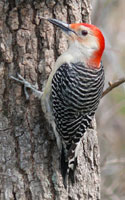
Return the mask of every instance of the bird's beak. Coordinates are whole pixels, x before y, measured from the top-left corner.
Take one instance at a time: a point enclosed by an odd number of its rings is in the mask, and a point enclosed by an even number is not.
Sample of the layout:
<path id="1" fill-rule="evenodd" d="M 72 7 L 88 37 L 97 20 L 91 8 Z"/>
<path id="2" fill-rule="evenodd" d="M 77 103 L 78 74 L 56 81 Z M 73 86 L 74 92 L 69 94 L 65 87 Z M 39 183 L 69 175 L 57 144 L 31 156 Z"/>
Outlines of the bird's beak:
<path id="1" fill-rule="evenodd" d="M 49 19 L 51 18 L 47 19 L 49 22 L 55 25 L 60 28 L 69 35 L 73 32 L 74 33 L 76 34 L 76 32 L 70 28 L 70 24 L 67 24 L 61 21 L 54 19 Z"/>

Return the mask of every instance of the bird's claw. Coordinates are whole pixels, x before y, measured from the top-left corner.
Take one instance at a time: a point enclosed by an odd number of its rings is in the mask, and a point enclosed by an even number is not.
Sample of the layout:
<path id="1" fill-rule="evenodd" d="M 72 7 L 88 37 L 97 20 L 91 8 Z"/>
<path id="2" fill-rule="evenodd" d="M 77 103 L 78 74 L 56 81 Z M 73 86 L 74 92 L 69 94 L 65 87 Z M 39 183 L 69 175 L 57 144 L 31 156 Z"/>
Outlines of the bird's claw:
<path id="1" fill-rule="evenodd" d="M 15 80 L 15 81 L 20 82 L 21 84 L 24 84 L 24 81 L 25 79 L 21 75 L 17 73 L 18 78 L 16 78 L 14 76 L 10 76 L 11 79 Z M 19 78 L 19 79 L 18 79 Z"/>
<path id="2" fill-rule="evenodd" d="M 27 91 L 27 88 L 30 88 L 35 94 L 39 99 L 42 95 L 42 92 L 40 91 L 38 91 L 38 87 L 36 85 L 32 85 L 27 81 L 19 74 L 17 73 L 18 78 L 16 78 L 12 76 L 10 76 L 10 78 L 24 85 L 24 91 L 26 98 L 27 101 L 29 99 L 29 95 Z"/>
<path id="3" fill-rule="evenodd" d="M 27 88 L 31 88 L 31 84 L 24 79 L 21 75 L 17 73 L 18 78 L 16 78 L 12 76 L 10 76 L 10 78 L 24 85 L 24 91 L 26 99 L 27 100 L 29 100 L 29 95 L 27 91 Z"/>

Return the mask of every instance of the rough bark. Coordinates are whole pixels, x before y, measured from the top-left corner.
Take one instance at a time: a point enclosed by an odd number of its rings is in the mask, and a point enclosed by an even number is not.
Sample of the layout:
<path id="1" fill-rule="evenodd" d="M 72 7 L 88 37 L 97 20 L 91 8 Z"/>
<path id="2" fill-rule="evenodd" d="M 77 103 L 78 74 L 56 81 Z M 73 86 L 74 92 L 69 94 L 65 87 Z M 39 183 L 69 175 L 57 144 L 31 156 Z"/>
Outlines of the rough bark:
<path id="1" fill-rule="evenodd" d="M 70 23 L 83 21 L 90 22 L 90 13 L 91 11 L 90 0 L 83 0 L 79 1 L 71 0 L 52 1 L 32 0 L 1 0 L 0 3 L 0 200 L 7 200 L 64 200 L 90 199 L 95 200 L 100 199 L 100 180 L 99 157 L 99 152 L 96 128 L 87 131 L 81 143 L 81 149 L 78 161 L 78 166 L 76 174 L 76 183 L 73 188 L 71 184 L 66 192 L 63 186 L 62 179 L 60 174 L 59 155 L 55 139 L 51 127 L 49 127 L 44 117 L 39 100 L 30 92 L 30 100 L 26 101 L 24 96 L 23 87 L 15 82 L 9 79 L 10 75 L 16 76 L 17 71 L 20 74 L 33 84 L 38 84 L 39 89 L 42 89 L 44 82 L 47 78 L 56 59 L 67 47 L 67 43 L 65 35 L 58 29 L 54 28 L 52 25 L 45 21 L 41 20 L 39 16 L 45 16 L 59 19 Z"/>

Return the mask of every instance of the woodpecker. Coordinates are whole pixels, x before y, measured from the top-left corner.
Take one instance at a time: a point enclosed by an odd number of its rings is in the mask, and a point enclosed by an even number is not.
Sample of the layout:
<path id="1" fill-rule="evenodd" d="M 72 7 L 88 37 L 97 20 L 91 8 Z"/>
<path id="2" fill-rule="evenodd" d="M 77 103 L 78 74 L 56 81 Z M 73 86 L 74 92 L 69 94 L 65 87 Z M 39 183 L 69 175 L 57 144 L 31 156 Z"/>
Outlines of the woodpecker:
<path id="1" fill-rule="evenodd" d="M 49 22 L 55 25 L 63 30 L 68 36 L 69 46 L 68 50 L 61 55 L 57 60 L 53 69 L 50 75 L 47 83 L 44 89 L 41 101 L 43 110 L 48 120 L 52 125 L 55 134 L 57 139 L 57 143 L 59 148 L 61 152 L 61 171 L 63 178 L 64 184 L 66 187 L 67 178 L 67 174 L 72 183 L 74 183 L 74 174 L 77 164 L 77 160 L 79 145 L 82 137 L 87 129 L 91 127 L 91 122 L 97 109 L 100 100 L 102 95 L 104 84 L 104 72 L 103 67 L 101 62 L 101 58 L 105 47 L 105 42 L 104 37 L 100 30 L 95 26 L 91 24 L 82 23 L 74 24 L 67 24 L 61 21 L 54 19 L 48 19 Z"/>
<path id="2" fill-rule="evenodd" d="M 95 26 L 91 24 L 83 23 L 71 24 L 67 24 L 61 21 L 54 19 L 46 19 L 51 23 L 55 25 L 60 28 L 67 34 L 69 43 L 69 47 L 57 60 L 54 66 L 46 84 L 42 92 L 38 91 L 33 87 L 24 79 L 20 75 L 19 78 L 19 82 L 32 89 L 36 93 L 40 96 L 42 108 L 44 112 L 46 118 L 51 125 L 52 125 L 54 134 L 55 134 L 60 154 L 61 166 L 61 171 L 63 179 L 64 185 L 66 187 L 68 178 L 73 183 L 75 182 L 74 175 L 77 164 L 77 159 L 80 142 L 84 134 L 88 128 L 91 128 L 91 122 L 94 116 L 98 106 L 100 100 L 102 95 L 104 84 L 104 70 L 101 61 L 102 56 L 105 46 L 105 42 L 104 37 L 100 30 Z M 11 77 L 15 80 L 18 80 L 17 78 Z"/>

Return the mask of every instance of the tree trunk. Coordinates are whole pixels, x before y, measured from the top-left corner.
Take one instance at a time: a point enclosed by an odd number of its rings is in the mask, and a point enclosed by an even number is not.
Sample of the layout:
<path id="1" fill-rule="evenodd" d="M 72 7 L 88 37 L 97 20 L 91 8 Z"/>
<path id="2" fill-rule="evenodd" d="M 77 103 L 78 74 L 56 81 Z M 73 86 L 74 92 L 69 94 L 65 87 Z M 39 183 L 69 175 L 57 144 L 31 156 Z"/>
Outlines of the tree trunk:
<path id="1" fill-rule="evenodd" d="M 67 47 L 67 41 L 64 33 L 45 20 L 40 20 L 40 16 L 58 19 L 68 23 L 81 21 L 90 22 L 90 15 L 91 9 L 90 0 L 82 0 L 78 1 L 72 0 L 51 1 L 45 0 L 24 0 L 1 0 L 0 3 L 0 184 L 0 200 L 78 200 L 76 199 L 86 200 L 90 199 L 95 200 L 100 199 L 100 179 L 99 156 L 99 152 L 96 128 L 87 131 L 81 143 L 81 149 L 78 160 L 78 167 L 76 171 L 76 182 L 74 186 L 70 185 L 66 191 L 63 185 L 60 170 L 59 153 L 57 147 L 55 138 L 51 128 L 46 122 L 41 107 L 40 102 L 29 90 L 30 96 L 30 100 L 26 102 L 22 86 L 9 78 L 10 74 L 16 77 L 16 73 L 20 73 L 25 79 L 33 84 L 37 83 L 40 90 L 42 89 L 44 82 L 47 78 L 57 58 Z"/>

